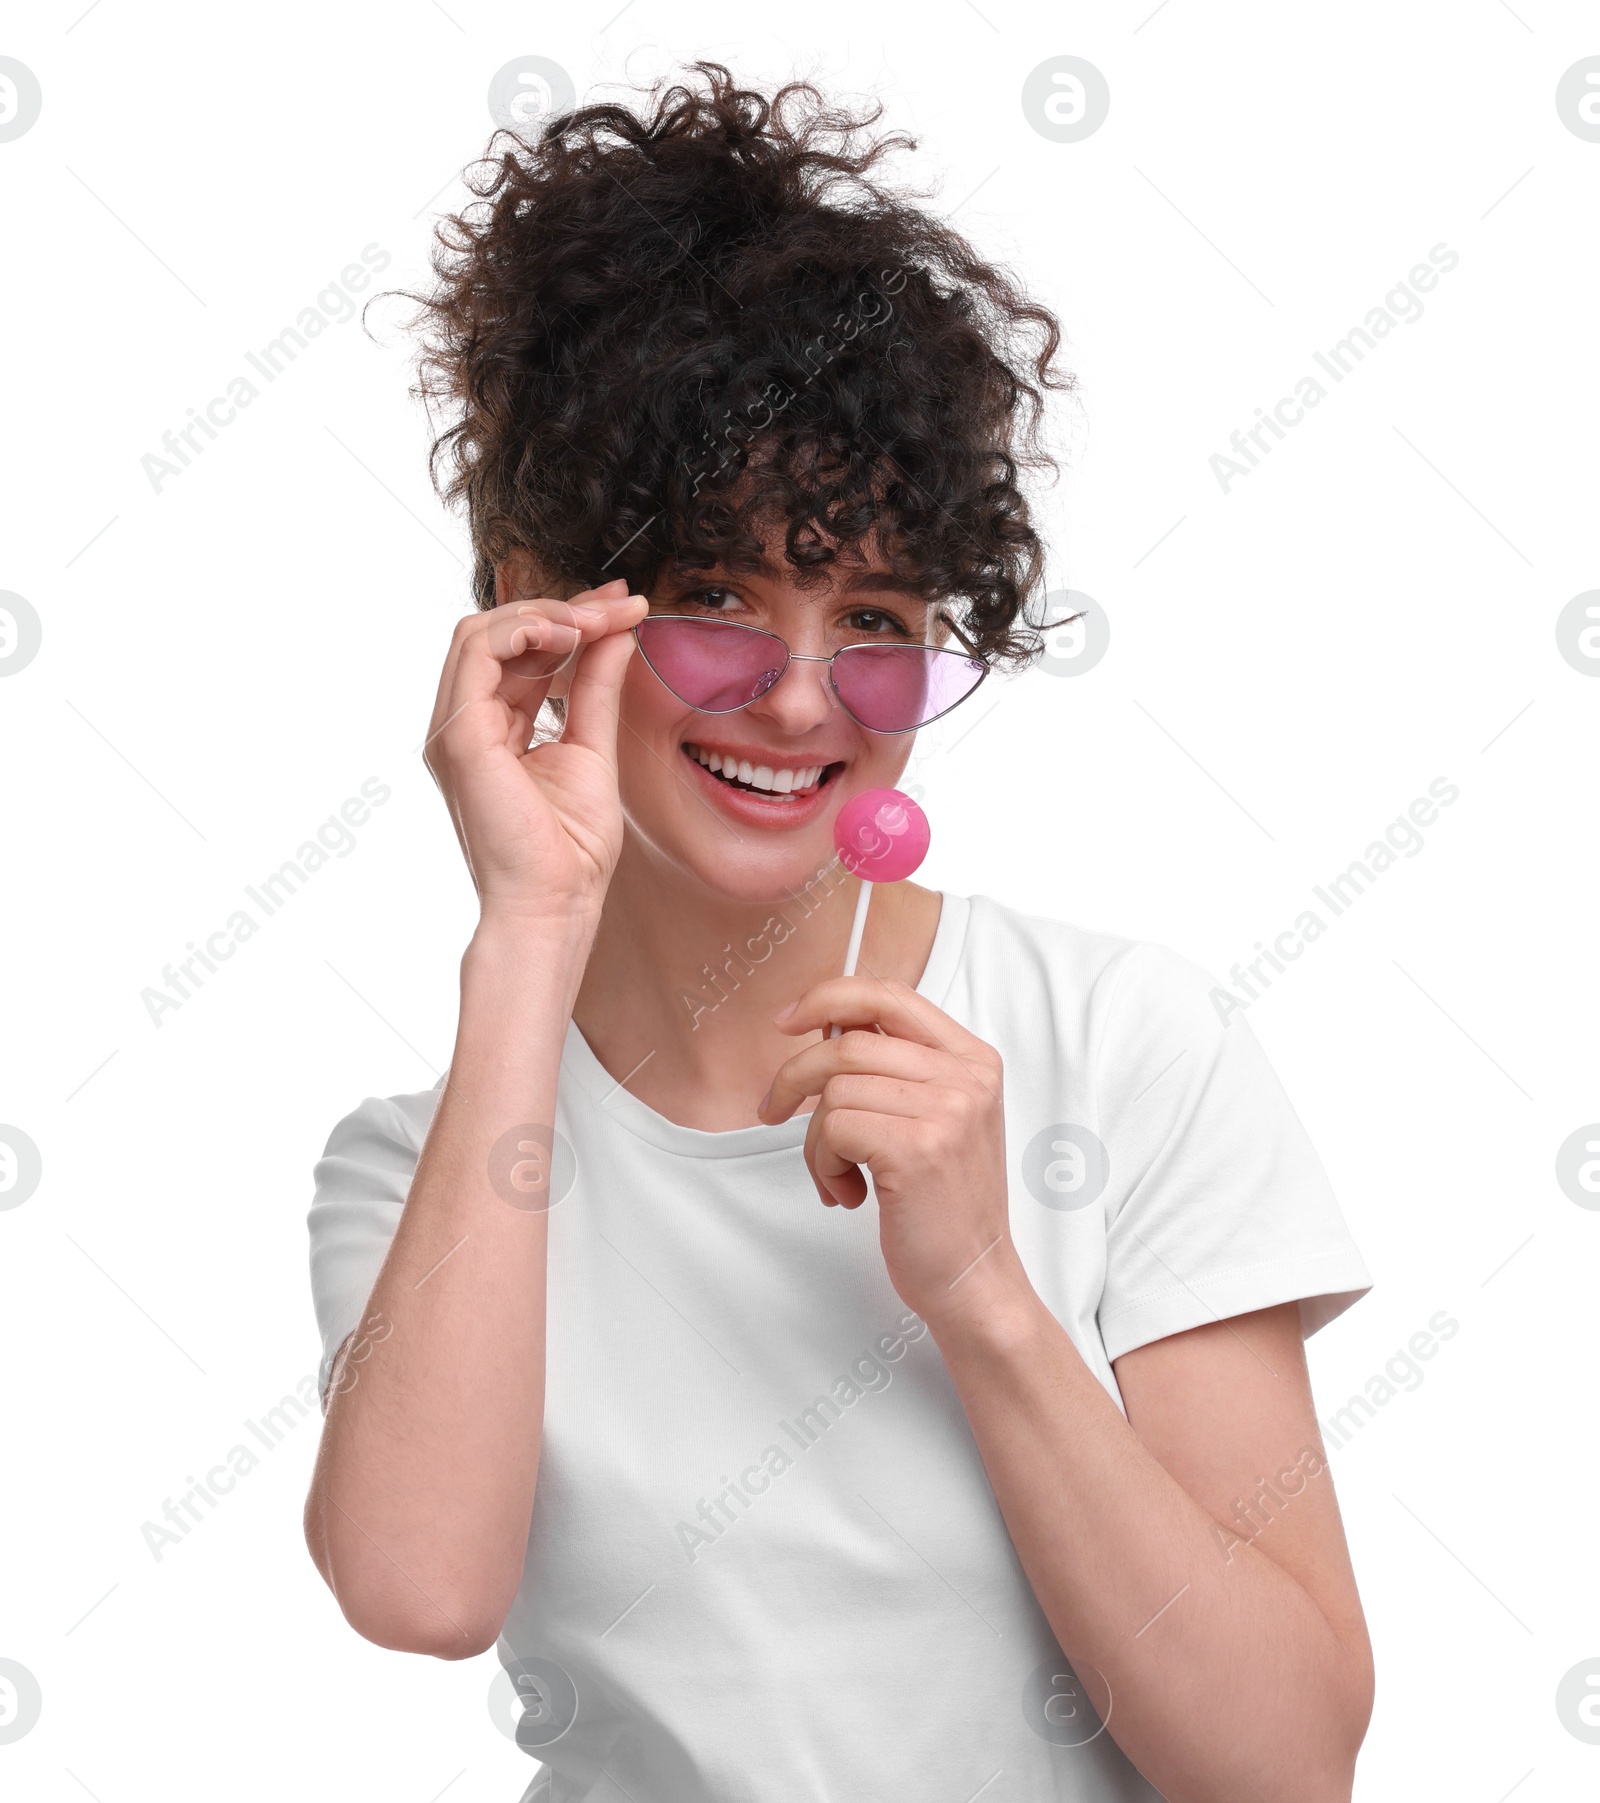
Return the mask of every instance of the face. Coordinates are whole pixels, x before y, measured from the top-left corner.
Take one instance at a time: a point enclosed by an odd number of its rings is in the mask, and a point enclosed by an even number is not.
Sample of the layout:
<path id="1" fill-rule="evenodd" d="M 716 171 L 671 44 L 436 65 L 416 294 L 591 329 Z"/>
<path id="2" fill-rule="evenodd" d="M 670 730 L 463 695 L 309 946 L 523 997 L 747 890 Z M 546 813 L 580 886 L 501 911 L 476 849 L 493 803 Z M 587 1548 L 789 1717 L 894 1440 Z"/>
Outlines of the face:
<path id="1" fill-rule="evenodd" d="M 846 799 L 868 788 L 895 785 L 908 759 L 915 733 L 882 734 L 859 725 L 833 694 L 827 665 L 793 660 L 773 687 L 748 705 L 730 713 L 700 713 L 675 697 L 636 649 L 625 679 L 618 755 L 621 795 L 630 831 L 648 857 L 666 862 L 730 901 L 779 902 L 799 892 L 834 858 L 833 821 Z M 699 615 L 762 628 L 784 640 L 794 657 L 824 657 L 850 643 L 925 644 L 931 605 L 893 585 L 893 577 L 870 561 L 832 572 L 828 587 L 798 588 L 786 563 L 768 564 L 762 574 L 706 572 L 663 578 L 651 597 L 651 613 Z"/>

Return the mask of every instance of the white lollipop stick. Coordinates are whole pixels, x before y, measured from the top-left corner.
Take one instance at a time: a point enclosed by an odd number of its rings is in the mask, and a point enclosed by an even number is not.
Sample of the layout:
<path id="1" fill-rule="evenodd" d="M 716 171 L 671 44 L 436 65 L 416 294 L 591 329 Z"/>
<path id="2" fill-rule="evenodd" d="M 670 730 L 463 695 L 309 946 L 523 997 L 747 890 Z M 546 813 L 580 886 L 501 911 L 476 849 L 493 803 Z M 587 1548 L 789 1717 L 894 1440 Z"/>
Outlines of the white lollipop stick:
<path id="1" fill-rule="evenodd" d="M 862 879 L 861 885 L 855 910 L 842 975 L 847 977 L 855 975 L 873 887 L 871 880 Z M 831 1024 L 829 1038 L 837 1038 L 843 1030 L 838 1022 Z"/>

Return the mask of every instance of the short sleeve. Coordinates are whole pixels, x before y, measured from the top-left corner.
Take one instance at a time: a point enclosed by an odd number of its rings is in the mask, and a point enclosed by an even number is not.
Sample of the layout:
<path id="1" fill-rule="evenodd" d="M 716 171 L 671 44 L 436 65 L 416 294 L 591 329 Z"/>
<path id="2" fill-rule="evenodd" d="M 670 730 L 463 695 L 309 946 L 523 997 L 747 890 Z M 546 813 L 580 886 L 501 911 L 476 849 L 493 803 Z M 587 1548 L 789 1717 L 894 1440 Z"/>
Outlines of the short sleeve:
<path id="1" fill-rule="evenodd" d="M 1372 1280 L 1339 1209 L 1320 1160 L 1236 998 L 1200 967 L 1164 947 L 1138 942 L 1123 956 L 1093 1056 L 1102 1135 L 1108 1152 L 1106 1276 L 1097 1318 L 1109 1360 L 1158 1338 L 1234 1315 L 1298 1299 L 1303 1337 L 1335 1318 L 1372 1287 Z"/>
<path id="2" fill-rule="evenodd" d="M 369 1097 L 335 1126 L 313 1173 L 314 1194 L 308 1217 L 312 1297 L 323 1349 L 318 1386 L 326 1411 L 327 1387 L 336 1353 L 360 1322 L 399 1222 L 421 1147 L 414 1126 L 396 1099 Z"/>

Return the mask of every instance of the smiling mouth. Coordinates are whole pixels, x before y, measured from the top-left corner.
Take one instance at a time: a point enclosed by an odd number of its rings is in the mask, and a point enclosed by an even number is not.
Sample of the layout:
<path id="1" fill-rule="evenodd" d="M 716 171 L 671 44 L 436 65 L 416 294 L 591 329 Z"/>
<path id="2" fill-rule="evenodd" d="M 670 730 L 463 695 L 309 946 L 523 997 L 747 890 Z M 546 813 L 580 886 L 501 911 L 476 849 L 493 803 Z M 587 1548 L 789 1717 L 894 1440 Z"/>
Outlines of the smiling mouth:
<path id="1" fill-rule="evenodd" d="M 682 750 L 720 781 L 733 789 L 778 801 L 808 799 L 835 777 L 844 766 L 839 762 L 818 765 L 788 766 L 757 764 L 748 759 L 737 759 L 684 741 Z"/>

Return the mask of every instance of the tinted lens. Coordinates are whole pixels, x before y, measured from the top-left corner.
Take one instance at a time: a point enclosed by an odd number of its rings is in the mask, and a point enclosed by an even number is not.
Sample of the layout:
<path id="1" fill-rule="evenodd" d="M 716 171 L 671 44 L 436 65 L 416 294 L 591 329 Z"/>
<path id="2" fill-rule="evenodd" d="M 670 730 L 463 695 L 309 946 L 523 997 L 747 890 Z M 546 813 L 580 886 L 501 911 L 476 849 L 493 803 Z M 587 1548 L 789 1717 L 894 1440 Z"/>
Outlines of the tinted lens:
<path id="1" fill-rule="evenodd" d="M 879 732 L 905 732 L 935 719 L 969 696 L 987 674 L 983 662 L 966 654 L 932 647 L 901 645 L 850 646 L 839 654 L 833 664 L 833 682 L 842 702 L 862 725 Z"/>
<path id="2" fill-rule="evenodd" d="M 759 698 L 780 678 L 788 656 L 782 641 L 765 632 L 729 622 L 674 616 L 655 616 L 644 619 L 635 630 L 641 649 L 653 670 L 674 695 L 698 711 L 732 712 Z"/>

